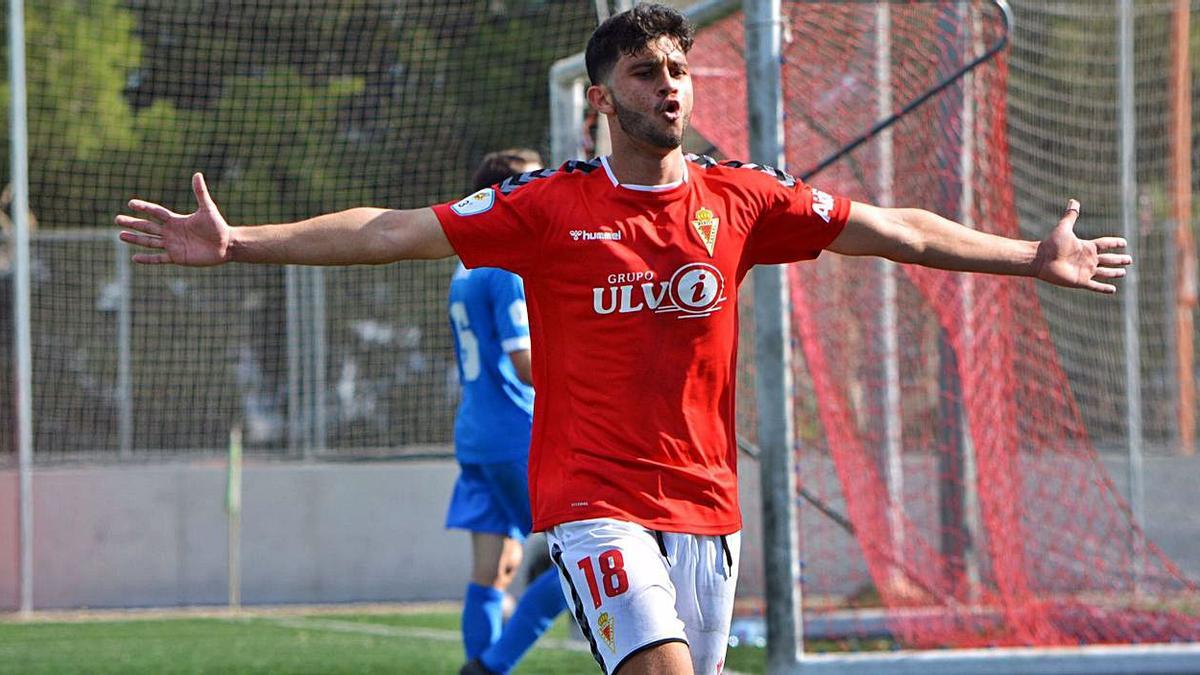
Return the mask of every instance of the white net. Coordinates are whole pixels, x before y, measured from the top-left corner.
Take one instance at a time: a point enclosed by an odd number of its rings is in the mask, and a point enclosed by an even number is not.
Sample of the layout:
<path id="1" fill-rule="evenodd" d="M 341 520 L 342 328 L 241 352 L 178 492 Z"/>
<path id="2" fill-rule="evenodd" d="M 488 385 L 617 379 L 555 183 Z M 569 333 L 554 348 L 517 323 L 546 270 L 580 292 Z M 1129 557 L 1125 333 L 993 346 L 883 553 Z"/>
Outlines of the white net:
<path id="1" fill-rule="evenodd" d="M 1009 106 L 1012 181 L 1023 234 L 1033 238 L 1043 231 L 1046 213 L 1056 213 L 1065 194 L 1077 197 L 1084 206 L 1079 231 L 1094 236 L 1122 232 L 1117 3 L 1059 2 L 1013 2 L 1016 24 L 1010 61 Z M 1138 328 L 1144 450 L 1150 455 L 1193 454 L 1196 449 L 1180 447 L 1179 382 L 1175 366 L 1177 341 L 1174 330 L 1179 289 L 1175 276 L 1184 255 L 1175 246 L 1176 221 L 1171 206 L 1170 160 L 1175 148 L 1171 138 L 1172 9 L 1177 3 L 1166 0 L 1135 1 L 1134 57 L 1136 133 L 1137 231 L 1133 247 L 1138 255 Z M 1085 297 L 1040 285 L 1039 291 L 1056 346 L 1090 435 L 1102 452 L 1122 455 L 1127 447 L 1126 355 L 1120 300 Z M 1200 82 L 1200 3 L 1192 1 L 1188 50 L 1193 93 Z M 1193 105 L 1191 146 L 1182 153 L 1195 162 L 1200 111 Z M 1195 172 L 1188 193 L 1200 193 Z"/>

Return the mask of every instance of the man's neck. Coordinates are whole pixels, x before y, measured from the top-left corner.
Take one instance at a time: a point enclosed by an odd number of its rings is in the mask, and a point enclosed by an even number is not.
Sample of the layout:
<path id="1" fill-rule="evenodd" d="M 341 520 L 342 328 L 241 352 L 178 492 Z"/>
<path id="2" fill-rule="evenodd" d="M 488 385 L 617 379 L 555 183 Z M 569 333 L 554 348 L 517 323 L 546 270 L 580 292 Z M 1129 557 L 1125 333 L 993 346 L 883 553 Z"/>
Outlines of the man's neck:
<path id="1" fill-rule="evenodd" d="M 623 147 L 614 140 L 613 149 L 608 161 L 611 170 L 618 181 L 624 184 L 652 186 L 670 184 L 682 180 L 684 176 L 684 166 L 682 149 L 678 148 L 668 151 L 648 151 L 643 148 Z"/>

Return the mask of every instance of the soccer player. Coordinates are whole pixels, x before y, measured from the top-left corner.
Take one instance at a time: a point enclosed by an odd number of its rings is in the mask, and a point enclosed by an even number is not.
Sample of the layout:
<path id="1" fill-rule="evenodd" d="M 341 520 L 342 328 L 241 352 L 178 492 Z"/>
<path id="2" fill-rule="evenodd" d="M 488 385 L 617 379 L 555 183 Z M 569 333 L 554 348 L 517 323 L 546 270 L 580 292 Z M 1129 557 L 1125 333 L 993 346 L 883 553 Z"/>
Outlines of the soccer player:
<path id="1" fill-rule="evenodd" d="M 461 671 L 465 674 L 507 673 L 566 607 L 555 570 L 548 569 L 531 581 L 509 621 L 502 626 L 502 607 L 506 591 L 522 561 L 524 540 L 532 526 L 527 475 L 534 396 L 532 385 L 529 324 L 522 281 L 516 274 L 495 268 L 468 269 L 460 263 L 450 283 L 449 312 L 463 394 L 455 421 L 455 452 L 461 467 L 447 515 L 446 526 L 471 532 L 473 566 L 464 601 L 461 630 L 468 663 Z M 540 156 L 530 149 L 512 149 L 486 154 L 474 176 L 474 190 L 482 190 L 512 176 L 543 168 Z"/>
<path id="2" fill-rule="evenodd" d="M 823 250 L 958 271 L 1030 276 L 1052 284 L 1110 294 L 1132 260 L 1119 237 L 1081 240 L 1072 232 L 1080 207 L 1073 199 L 1053 230 L 1039 243 L 980 233 L 919 208 L 881 208 L 828 194 L 773 168 L 684 156 L 679 146 L 694 102 L 687 56 L 693 37 L 682 15 L 662 5 L 641 5 L 608 19 L 591 35 L 586 52 L 589 103 L 610 121 L 612 155 L 523 175 L 455 202 L 415 210 L 353 209 L 287 224 L 229 227 L 198 174 L 192 179 L 199 210 L 186 216 L 138 199 L 128 204 L 139 216 L 117 216 L 123 241 L 153 249 L 133 256 L 136 263 L 210 265 L 232 262 L 319 264 L 381 263 L 458 254 L 468 267 L 497 266 L 523 276 L 531 319 L 532 369 L 537 393 L 529 465 L 534 530 L 545 531 L 568 601 L 605 673 L 714 673 L 723 667 L 738 565 L 740 518 L 737 493 L 734 412 L 737 288 L 752 266 L 815 259 Z"/>

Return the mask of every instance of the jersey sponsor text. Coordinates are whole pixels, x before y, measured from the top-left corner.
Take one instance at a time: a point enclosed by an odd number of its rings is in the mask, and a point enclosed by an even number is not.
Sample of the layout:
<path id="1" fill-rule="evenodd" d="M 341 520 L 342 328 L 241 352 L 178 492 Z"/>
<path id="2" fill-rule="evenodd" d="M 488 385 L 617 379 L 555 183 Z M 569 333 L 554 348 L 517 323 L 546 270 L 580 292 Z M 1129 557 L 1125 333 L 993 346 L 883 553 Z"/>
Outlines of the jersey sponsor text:
<path id="1" fill-rule="evenodd" d="M 678 318 L 700 318 L 708 316 L 719 310 L 726 299 L 724 277 L 716 267 L 707 263 L 693 262 L 682 266 L 673 273 L 669 281 L 654 281 L 654 272 L 617 273 L 608 275 L 609 286 L 593 288 L 593 310 L 600 315 L 631 313 L 648 310 L 658 313 L 670 313 L 679 312 Z M 626 280 L 634 283 L 619 283 Z"/>

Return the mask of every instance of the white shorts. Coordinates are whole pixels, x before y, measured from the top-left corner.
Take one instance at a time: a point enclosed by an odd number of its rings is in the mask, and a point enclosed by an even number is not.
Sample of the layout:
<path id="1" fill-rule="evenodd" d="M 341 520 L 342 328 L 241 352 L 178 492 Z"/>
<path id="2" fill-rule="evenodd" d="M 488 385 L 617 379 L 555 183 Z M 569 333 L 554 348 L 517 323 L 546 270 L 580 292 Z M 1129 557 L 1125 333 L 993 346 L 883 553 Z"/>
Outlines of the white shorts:
<path id="1" fill-rule="evenodd" d="M 547 540 L 569 607 L 590 644 L 592 652 L 605 674 L 614 673 L 628 658 L 645 649 L 673 641 L 683 642 L 689 647 L 696 675 L 709 675 L 722 672 L 728 643 L 740 549 L 740 532 L 720 537 L 656 532 L 636 524 L 612 519 L 595 519 L 562 524 L 547 531 Z"/>

